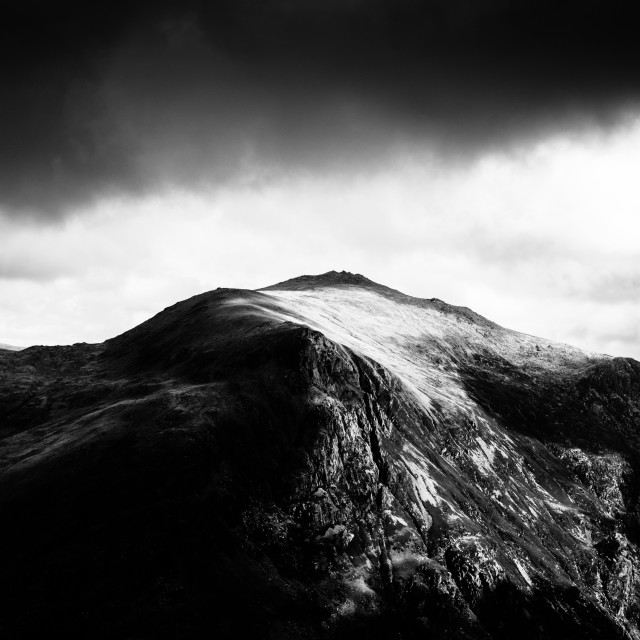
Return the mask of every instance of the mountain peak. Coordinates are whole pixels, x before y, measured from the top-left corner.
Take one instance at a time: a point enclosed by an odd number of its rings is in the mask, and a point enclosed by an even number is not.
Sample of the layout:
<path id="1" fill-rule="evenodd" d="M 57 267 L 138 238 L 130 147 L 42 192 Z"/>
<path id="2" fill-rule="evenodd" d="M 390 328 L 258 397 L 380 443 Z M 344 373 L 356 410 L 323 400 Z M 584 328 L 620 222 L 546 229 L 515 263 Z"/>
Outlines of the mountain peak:
<path id="1" fill-rule="evenodd" d="M 291 291 L 312 290 L 318 288 L 331 287 L 354 286 L 375 291 L 382 294 L 398 303 L 422 307 L 434 308 L 443 313 L 455 316 L 476 324 L 487 326 L 497 327 L 497 325 L 479 314 L 466 307 L 449 304 L 438 298 L 419 298 L 404 293 L 396 289 L 375 282 L 361 274 L 333 270 L 322 274 L 314 275 L 304 275 L 256 290 L 265 292 L 276 291 Z"/>
<path id="2" fill-rule="evenodd" d="M 287 280 L 270 286 L 264 287 L 259 290 L 282 289 L 297 289 L 339 285 L 352 285 L 372 287 L 386 289 L 383 285 L 380 285 L 360 274 L 356 274 L 346 271 L 338 271 L 332 270 L 325 273 L 316 275 L 304 275 Z"/>

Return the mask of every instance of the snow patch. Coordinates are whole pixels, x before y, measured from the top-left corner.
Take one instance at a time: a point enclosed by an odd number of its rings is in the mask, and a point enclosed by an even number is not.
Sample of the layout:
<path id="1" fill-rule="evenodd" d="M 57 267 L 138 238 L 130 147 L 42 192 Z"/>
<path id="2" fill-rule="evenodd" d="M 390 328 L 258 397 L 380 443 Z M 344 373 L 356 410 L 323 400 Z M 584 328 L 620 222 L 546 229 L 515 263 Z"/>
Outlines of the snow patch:
<path id="1" fill-rule="evenodd" d="M 414 484 L 420 498 L 423 502 L 427 502 L 435 507 L 439 506 L 441 500 L 438 494 L 435 483 L 430 477 L 426 475 L 423 469 L 418 465 L 404 457 L 401 458 L 416 481 Z"/>
<path id="2" fill-rule="evenodd" d="M 577 510 L 574 506 L 570 506 L 564 505 L 554 500 L 545 500 L 545 503 L 554 510 L 560 512 L 573 512 Z"/>
<path id="3" fill-rule="evenodd" d="M 519 559 L 514 558 L 514 562 L 519 572 L 523 578 L 529 586 L 533 587 L 533 583 L 526 569 Z"/>
<path id="4" fill-rule="evenodd" d="M 390 513 L 389 516 L 393 524 L 399 524 L 403 526 L 408 527 L 408 525 L 406 521 L 400 517 Z"/>
<path id="5" fill-rule="evenodd" d="M 476 439 L 489 462 L 489 464 L 493 464 L 494 458 L 494 453 L 496 448 L 495 445 L 488 445 L 482 438 L 478 437 Z"/>
<path id="6" fill-rule="evenodd" d="M 481 453 L 477 451 L 469 450 L 468 454 L 471 460 L 474 465 L 479 471 L 485 475 L 496 475 L 488 460 L 486 456 Z"/>

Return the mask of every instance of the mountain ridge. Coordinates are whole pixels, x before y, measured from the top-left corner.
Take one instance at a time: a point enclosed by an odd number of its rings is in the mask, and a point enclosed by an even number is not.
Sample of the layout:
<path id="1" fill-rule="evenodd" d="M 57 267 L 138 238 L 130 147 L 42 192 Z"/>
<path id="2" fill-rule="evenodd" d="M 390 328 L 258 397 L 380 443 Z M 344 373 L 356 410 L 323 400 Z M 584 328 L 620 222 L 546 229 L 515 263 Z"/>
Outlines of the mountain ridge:
<path id="1" fill-rule="evenodd" d="M 9 350 L 14 351 L 21 350 L 25 347 L 21 347 L 4 343 L 0 343 L 0 349 Z"/>
<path id="2" fill-rule="evenodd" d="M 420 298 L 406 294 L 390 287 L 377 283 L 362 275 L 344 271 L 331 271 L 318 275 L 305 275 L 294 278 L 272 285 L 255 290 L 264 291 L 287 289 L 300 289 L 333 286 L 355 286 L 369 288 L 388 295 L 398 302 L 420 306 L 428 305 L 466 317 L 471 320 L 494 326 L 499 326 L 467 307 L 452 305 L 437 298 Z"/>

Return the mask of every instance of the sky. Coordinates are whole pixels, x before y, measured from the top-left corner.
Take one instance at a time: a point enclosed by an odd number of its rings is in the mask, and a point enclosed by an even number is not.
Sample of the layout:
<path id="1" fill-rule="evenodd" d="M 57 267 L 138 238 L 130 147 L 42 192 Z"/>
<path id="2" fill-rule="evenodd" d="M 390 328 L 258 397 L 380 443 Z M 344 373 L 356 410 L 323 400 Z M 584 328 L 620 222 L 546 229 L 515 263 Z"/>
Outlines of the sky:
<path id="1" fill-rule="evenodd" d="M 336 270 L 353 271 L 410 294 L 466 306 L 507 327 L 600 352 L 640 358 L 640 188 L 635 169 L 640 166 L 640 60 L 634 3 L 618 0 L 260 0 L 140 0 L 101 2 L 10 0 L 4 4 L 0 50 L 0 342 L 19 345 L 95 342 L 117 335 L 179 300 L 218 287 L 257 288 L 300 275 Z"/>

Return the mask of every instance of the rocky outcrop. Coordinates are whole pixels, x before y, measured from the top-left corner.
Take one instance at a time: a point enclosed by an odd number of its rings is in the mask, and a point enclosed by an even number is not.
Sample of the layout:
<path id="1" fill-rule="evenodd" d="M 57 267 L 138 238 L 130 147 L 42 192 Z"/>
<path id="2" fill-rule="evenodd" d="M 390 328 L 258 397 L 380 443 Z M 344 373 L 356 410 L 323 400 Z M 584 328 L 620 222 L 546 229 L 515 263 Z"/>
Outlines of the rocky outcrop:
<path id="1" fill-rule="evenodd" d="M 639 611 L 637 369 L 635 361 L 590 356 L 515 334 L 433 301 L 411 302 L 372 283 L 336 274 L 319 281 L 296 280 L 282 295 L 221 289 L 175 305 L 133 330 L 107 343 L 0 353 L 2 564 L 0 603 L 5 636 L 18 638 L 54 632 L 86 637 L 184 637 L 341 638 L 364 632 L 370 638 L 638 638 Z M 361 300 L 378 315 L 349 316 Z M 309 305 L 312 294 L 324 306 L 320 321 Z M 397 325 L 377 321 L 387 312 Z"/>

